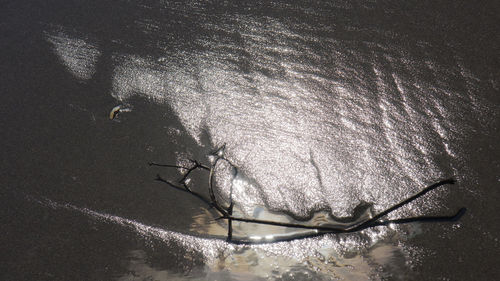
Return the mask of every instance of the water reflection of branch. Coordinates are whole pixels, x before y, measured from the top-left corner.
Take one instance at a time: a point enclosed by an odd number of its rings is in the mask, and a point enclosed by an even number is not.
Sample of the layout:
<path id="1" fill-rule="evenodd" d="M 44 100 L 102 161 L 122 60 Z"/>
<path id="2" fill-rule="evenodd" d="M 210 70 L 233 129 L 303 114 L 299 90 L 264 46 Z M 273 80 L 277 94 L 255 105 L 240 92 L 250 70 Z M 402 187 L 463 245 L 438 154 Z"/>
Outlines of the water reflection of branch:
<path id="1" fill-rule="evenodd" d="M 296 223 L 290 223 L 233 216 L 233 210 L 234 204 L 232 200 L 232 191 L 231 189 L 229 206 L 225 207 L 218 202 L 214 190 L 214 180 L 216 167 L 219 161 L 224 161 L 237 171 L 236 166 L 223 156 L 225 146 L 223 146 L 211 154 L 213 160 L 210 166 L 204 165 L 195 160 L 189 160 L 192 165 L 188 166 L 149 163 L 150 166 L 169 167 L 184 170 L 182 178 L 178 181 L 181 186 L 175 184 L 157 175 L 156 180 L 164 183 L 174 188 L 191 194 L 198 198 L 210 206 L 216 209 L 220 216 L 215 220 L 227 220 L 228 224 L 227 241 L 240 244 L 242 243 L 249 244 L 265 243 L 295 239 L 300 238 L 311 237 L 328 233 L 351 233 L 378 226 L 386 226 L 394 224 L 403 224 L 415 222 L 442 222 L 457 221 L 466 212 L 466 208 L 459 209 L 455 214 L 443 216 L 420 216 L 396 219 L 392 220 L 380 220 L 385 216 L 398 209 L 423 196 L 429 192 L 443 185 L 456 183 L 454 179 L 449 179 L 443 180 L 428 186 L 419 192 L 377 214 L 370 218 L 360 223 L 346 227 L 336 227 L 324 225 L 312 225 Z M 232 235 L 233 231 L 232 226 L 233 221 L 292 228 L 313 230 L 316 232 L 298 237 L 288 238 L 270 241 L 248 241 L 234 240 Z M 188 177 L 194 171 L 199 169 L 209 171 L 208 189 L 209 197 L 190 189 L 187 184 Z"/>

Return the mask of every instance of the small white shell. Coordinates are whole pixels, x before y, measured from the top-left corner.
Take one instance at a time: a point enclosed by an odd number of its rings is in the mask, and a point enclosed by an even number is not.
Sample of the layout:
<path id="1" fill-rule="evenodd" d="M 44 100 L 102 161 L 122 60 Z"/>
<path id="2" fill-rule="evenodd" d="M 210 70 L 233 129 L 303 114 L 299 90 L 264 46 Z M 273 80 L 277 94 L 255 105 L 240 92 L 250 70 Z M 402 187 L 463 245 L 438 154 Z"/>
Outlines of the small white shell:
<path id="1" fill-rule="evenodd" d="M 109 115 L 109 117 L 112 121 L 114 119 L 120 110 L 121 108 L 120 104 L 119 106 L 115 106 L 111 111 Z"/>

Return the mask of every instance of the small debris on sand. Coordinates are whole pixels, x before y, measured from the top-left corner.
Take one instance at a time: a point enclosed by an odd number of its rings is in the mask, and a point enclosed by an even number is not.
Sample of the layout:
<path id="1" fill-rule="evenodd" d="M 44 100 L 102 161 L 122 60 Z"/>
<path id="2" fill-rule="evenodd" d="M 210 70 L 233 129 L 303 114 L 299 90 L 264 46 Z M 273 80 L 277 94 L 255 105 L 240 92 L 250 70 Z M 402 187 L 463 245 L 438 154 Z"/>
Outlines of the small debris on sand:
<path id="1" fill-rule="evenodd" d="M 109 118 L 112 120 L 116 117 L 119 112 L 121 108 L 121 106 L 119 105 L 117 106 L 115 106 L 111 111 L 109 115 Z"/>

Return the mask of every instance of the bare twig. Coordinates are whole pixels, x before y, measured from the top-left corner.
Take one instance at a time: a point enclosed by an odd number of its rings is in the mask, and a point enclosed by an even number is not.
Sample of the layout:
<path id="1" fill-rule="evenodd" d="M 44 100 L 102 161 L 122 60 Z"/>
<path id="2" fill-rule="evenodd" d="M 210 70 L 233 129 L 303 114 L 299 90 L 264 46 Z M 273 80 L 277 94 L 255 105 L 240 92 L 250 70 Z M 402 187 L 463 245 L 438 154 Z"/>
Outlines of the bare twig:
<path id="1" fill-rule="evenodd" d="M 271 241 L 249 241 L 233 240 L 233 235 L 232 222 L 237 221 L 241 222 L 294 228 L 315 230 L 317 233 L 310 234 L 306 234 L 302 237 L 309 237 L 329 233 L 351 233 L 378 226 L 386 226 L 392 224 L 404 224 L 414 222 L 433 222 L 456 221 L 465 213 L 466 208 L 462 208 L 452 215 L 444 216 L 421 216 L 397 219 L 393 220 L 380 220 L 385 216 L 419 198 L 431 191 L 443 185 L 456 183 L 454 179 L 448 179 L 440 181 L 425 188 L 419 192 L 379 213 L 371 218 L 353 226 L 347 227 L 336 227 L 324 225 L 311 225 L 296 223 L 289 223 L 247 218 L 233 216 L 233 210 L 234 204 L 232 198 L 232 191 L 231 189 L 229 207 L 225 208 L 217 200 L 214 190 L 214 184 L 215 170 L 219 160 L 226 161 L 231 167 L 236 168 L 232 163 L 223 156 L 224 145 L 212 154 L 214 158 L 210 166 L 204 165 L 195 160 L 189 160 L 193 164 L 188 167 L 176 165 L 149 163 L 150 166 L 155 166 L 175 168 L 184 170 L 183 176 L 179 181 L 181 187 L 161 178 L 158 174 L 156 180 L 164 183 L 176 189 L 190 193 L 204 202 L 208 205 L 215 208 L 220 215 L 216 220 L 225 219 L 228 223 L 228 228 L 227 241 L 234 243 L 247 243 L 251 244 L 260 243 L 268 243 Z M 186 182 L 190 174 L 197 169 L 205 170 L 209 171 L 208 188 L 209 198 L 199 193 L 192 190 L 187 186 Z M 289 239 L 303 238 L 297 236 Z M 283 242 L 287 238 L 278 240 Z"/>

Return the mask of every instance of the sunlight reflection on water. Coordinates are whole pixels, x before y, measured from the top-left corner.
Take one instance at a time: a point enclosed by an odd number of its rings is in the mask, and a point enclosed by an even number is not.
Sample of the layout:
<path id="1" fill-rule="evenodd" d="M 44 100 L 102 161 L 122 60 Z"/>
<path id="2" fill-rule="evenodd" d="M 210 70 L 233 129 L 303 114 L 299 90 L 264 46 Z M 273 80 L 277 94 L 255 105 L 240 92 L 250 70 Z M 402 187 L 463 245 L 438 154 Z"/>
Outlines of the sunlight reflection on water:
<path id="1" fill-rule="evenodd" d="M 112 96 L 121 102 L 128 102 L 134 96 L 143 96 L 172 108 L 184 128 L 199 145 L 211 149 L 226 143 L 226 157 L 242 171 L 243 176 L 232 178 L 221 169 L 217 174 L 217 193 L 227 198 L 232 185 L 234 189 L 234 199 L 243 214 L 253 214 L 259 206 L 265 206 L 269 212 L 285 212 L 297 218 L 305 218 L 320 210 L 326 210 L 337 216 L 348 216 L 360 202 L 373 202 L 375 209 L 383 209 L 408 196 L 435 179 L 454 176 L 461 153 L 459 146 L 460 135 L 468 130 L 467 121 L 459 123 L 461 110 L 479 112 L 481 103 L 470 94 L 476 79 L 461 63 L 458 54 L 455 61 L 443 64 L 429 53 L 430 44 L 416 45 L 416 51 L 398 43 L 342 40 L 329 37 L 317 38 L 307 33 L 312 27 L 305 24 L 295 26 L 265 17 L 234 16 L 227 25 L 207 26 L 226 33 L 238 32 L 237 42 L 198 38 L 195 51 L 177 53 L 176 61 L 168 56 L 154 57 L 125 53 L 113 54 Z M 90 216 L 136 229 L 138 234 L 180 243 L 190 250 L 205 257 L 208 279 L 246 280 L 254 277 L 297 280 L 331 277 L 352 280 L 370 280 L 377 271 L 377 266 L 392 263 L 395 255 L 407 259 L 401 248 L 377 243 L 396 234 L 386 228 L 366 230 L 359 234 L 320 237 L 266 245 L 239 246 L 146 226 L 138 222 L 71 206 L 53 204 L 56 208 L 63 207 L 82 212 Z M 93 66 L 99 55 L 96 47 L 82 39 L 70 39 L 59 33 L 47 36 L 47 40 L 54 44 L 54 51 L 77 77 L 88 79 L 93 73 Z M 184 279 L 148 266 L 144 252 L 131 252 L 130 270 L 138 274 Z M 213 218 L 209 212 L 195 218 L 191 230 L 195 234 L 219 235 L 224 233 L 218 224 L 210 224 Z M 440 193 L 394 214 L 414 215 L 424 213 L 440 205 Z M 151 33 L 160 24 L 153 21 L 141 23 Z M 197 226 L 207 223 L 209 228 L 202 231 Z M 90 57 L 89 61 L 80 61 L 80 55 Z M 209 135 L 209 143 L 203 140 L 202 135 Z M 359 250 L 368 253 L 348 255 Z M 404 262 L 397 271 L 404 271 Z M 125 276 L 119 280 L 133 280 Z M 426 54 L 425 61 L 419 52 Z"/>
<path id="2" fill-rule="evenodd" d="M 29 196 L 28 200 L 33 201 L 50 208 L 57 210 L 63 209 L 79 213 L 92 218 L 103 223 L 110 223 L 133 229 L 137 234 L 142 236 L 146 239 L 153 239 L 163 241 L 167 243 L 175 242 L 183 246 L 188 256 L 202 255 L 207 263 L 201 277 L 196 275 L 170 273 L 169 271 L 152 267 L 149 263 L 146 252 L 138 250 L 132 250 L 126 259 L 128 272 L 117 280 L 135 280 L 135 278 L 160 278 L 159 280 L 240 280 L 271 279 L 304 280 L 304 273 L 311 280 L 329 280 L 333 277 L 349 280 L 368 280 L 375 273 L 372 264 L 384 265 L 390 261 L 392 252 L 401 252 L 397 247 L 386 245 L 378 246 L 369 251 L 368 256 L 362 256 L 355 252 L 371 243 L 365 238 L 358 236 L 327 236 L 319 238 L 313 238 L 270 244 L 246 246 L 229 244 L 220 240 L 206 239 L 182 234 L 143 224 L 136 221 L 75 206 L 67 203 L 63 204 L 47 199 L 35 199 Z M 377 235 L 382 234 L 375 230 L 372 234 Z"/>

